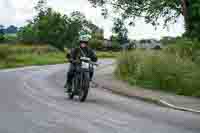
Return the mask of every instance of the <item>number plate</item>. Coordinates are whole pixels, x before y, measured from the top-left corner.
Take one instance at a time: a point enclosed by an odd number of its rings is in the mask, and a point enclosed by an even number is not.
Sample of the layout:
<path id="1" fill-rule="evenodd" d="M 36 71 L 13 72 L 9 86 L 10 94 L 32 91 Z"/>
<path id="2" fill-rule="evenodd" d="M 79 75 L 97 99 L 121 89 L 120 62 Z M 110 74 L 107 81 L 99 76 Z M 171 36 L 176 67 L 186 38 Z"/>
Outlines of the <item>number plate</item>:
<path id="1" fill-rule="evenodd" d="M 86 62 L 82 62 L 82 68 L 87 69 L 89 69 L 90 64 Z"/>

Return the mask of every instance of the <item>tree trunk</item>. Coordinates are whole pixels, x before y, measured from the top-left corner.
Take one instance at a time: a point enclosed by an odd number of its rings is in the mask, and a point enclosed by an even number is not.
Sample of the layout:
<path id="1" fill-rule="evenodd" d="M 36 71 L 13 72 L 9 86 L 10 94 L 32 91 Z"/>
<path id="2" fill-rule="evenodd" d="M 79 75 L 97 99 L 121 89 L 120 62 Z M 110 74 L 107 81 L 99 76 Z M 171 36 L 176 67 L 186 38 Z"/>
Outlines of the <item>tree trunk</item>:
<path id="1" fill-rule="evenodd" d="M 189 12 L 188 7 L 189 9 L 189 4 L 188 0 L 181 0 L 182 8 L 182 13 L 184 17 L 185 25 L 186 34 L 190 32 L 190 25 L 189 22 L 190 24 L 189 17 Z"/>
<path id="2" fill-rule="evenodd" d="M 185 35 L 190 38 L 195 39 L 193 38 L 198 39 L 200 40 L 200 34 L 199 36 L 200 30 L 199 24 L 200 22 L 200 14 L 193 14 L 197 12 L 198 12 L 199 8 L 195 8 L 191 5 L 199 3 L 195 1 L 196 2 L 189 0 L 181 0 L 182 6 L 182 13 L 184 17 L 185 24 L 185 28 L 186 32 Z"/>

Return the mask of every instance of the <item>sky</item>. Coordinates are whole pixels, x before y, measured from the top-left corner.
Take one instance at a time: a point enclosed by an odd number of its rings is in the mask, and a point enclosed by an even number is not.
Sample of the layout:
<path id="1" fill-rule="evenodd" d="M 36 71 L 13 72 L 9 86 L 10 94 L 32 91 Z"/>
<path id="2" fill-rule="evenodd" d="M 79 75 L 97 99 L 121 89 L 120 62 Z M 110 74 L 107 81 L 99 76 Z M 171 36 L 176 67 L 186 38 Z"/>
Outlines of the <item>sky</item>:
<path id="1" fill-rule="evenodd" d="M 48 0 L 48 5 L 50 6 L 57 11 L 61 12 L 63 14 L 69 14 L 74 11 L 78 11 L 82 12 L 86 16 L 88 20 L 90 20 L 95 24 L 104 29 L 105 34 L 105 38 L 109 38 L 109 37 L 112 33 L 112 29 L 113 21 L 112 17 L 105 19 L 101 16 L 101 10 L 98 8 L 93 8 L 90 3 L 86 0 Z M 0 0 L 0 24 L 2 24 L 6 26 L 11 25 L 22 26 L 26 24 L 28 20 L 32 19 L 35 14 L 34 7 L 38 0 Z M 154 27 L 149 24 L 145 24 L 143 20 L 139 19 L 136 20 L 136 26 L 134 27 L 128 27 L 129 31 L 129 37 L 132 39 L 143 39 L 152 38 L 159 39 L 165 36 L 173 36 L 173 37 L 182 35 L 184 31 L 184 22 L 182 17 L 180 17 L 177 22 L 176 24 L 172 24 L 167 28 L 163 29 L 162 27 L 159 27 L 156 31 Z"/>

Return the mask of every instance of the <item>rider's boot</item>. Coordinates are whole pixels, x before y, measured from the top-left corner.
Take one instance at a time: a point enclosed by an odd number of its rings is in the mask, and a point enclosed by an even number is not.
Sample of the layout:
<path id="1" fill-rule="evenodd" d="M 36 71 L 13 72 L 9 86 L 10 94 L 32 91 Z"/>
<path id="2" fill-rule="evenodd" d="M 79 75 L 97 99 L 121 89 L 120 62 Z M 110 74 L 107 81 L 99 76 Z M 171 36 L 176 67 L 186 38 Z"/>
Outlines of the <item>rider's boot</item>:
<path id="1" fill-rule="evenodd" d="M 72 85 L 68 84 L 67 91 L 67 93 L 71 93 L 72 91 Z"/>
<path id="2" fill-rule="evenodd" d="M 65 90 L 65 93 L 70 93 L 72 90 L 71 85 L 68 83 L 67 82 L 64 86 Z"/>

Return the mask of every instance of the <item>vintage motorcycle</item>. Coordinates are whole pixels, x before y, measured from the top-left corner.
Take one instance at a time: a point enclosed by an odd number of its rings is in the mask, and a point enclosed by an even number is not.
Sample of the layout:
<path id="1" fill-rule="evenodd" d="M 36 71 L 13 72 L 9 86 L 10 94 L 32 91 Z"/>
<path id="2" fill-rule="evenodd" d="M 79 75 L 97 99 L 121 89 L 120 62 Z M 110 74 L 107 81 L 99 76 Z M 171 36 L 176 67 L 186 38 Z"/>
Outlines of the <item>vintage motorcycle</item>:
<path id="1" fill-rule="evenodd" d="M 76 64 L 75 75 L 72 80 L 72 90 L 69 94 L 68 92 L 69 99 L 73 99 L 75 97 L 73 96 L 78 96 L 80 102 L 84 102 L 86 99 L 87 98 L 90 86 L 91 79 L 90 75 L 90 71 L 91 73 L 97 65 L 98 67 L 98 64 L 91 61 L 91 59 L 87 57 L 81 57 L 80 60 L 79 64 L 77 66 Z"/>

